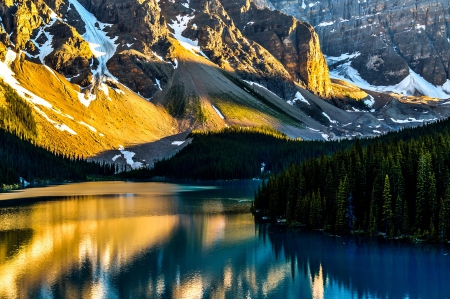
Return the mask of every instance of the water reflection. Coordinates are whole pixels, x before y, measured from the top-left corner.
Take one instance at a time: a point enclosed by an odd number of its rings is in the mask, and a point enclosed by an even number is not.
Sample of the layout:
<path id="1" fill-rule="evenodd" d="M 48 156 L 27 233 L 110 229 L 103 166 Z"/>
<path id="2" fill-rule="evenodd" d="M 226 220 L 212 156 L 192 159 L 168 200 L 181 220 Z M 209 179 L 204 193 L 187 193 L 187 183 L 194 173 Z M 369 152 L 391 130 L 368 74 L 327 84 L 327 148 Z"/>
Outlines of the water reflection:
<path id="1" fill-rule="evenodd" d="M 287 229 L 283 227 L 255 223 L 248 211 L 252 194 L 258 183 L 225 183 L 214 186 L 192 186 L 150 183 L 121 183 L 113 182 L 50 187 L 50 194 L 61 194 L 59 187 L 79 195 L 0 208 L 0 297 L 11 298 L 68 298 L 122 298 L 126 297 L 151 298 L 418 298 L 450 298 L 450 291 L 446 284 L 449 279 L 450 263 L 442 247 L 419 246 L 397 243 L 388 244 L 362 239 L 351 239 L 325 236 L 321 233 Z M 45 196 L 44 188 L 38 191 L 39 196 Z"/>

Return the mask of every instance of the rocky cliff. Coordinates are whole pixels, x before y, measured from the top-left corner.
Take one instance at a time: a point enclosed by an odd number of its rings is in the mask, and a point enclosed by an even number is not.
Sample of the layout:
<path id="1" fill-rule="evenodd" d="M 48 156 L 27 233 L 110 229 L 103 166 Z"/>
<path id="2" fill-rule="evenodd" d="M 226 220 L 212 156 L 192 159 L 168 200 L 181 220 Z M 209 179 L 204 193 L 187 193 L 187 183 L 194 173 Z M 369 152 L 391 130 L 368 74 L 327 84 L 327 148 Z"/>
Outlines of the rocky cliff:
<path id="1" fill-rule="evenodd" d="M 326 62 L 320 48 L 319 38 L 311 25 L 279 12 L 266 9 L 258 9 L 254 3 L 247 1 L 224 1 L 224 8 L 230 13 L 237 26 L 247 38 L 256 42 L 268 50 L 284 65 L 294 79 L 317 95 L 323 98 L 330 98 L 333 93 Z"/>
<path id="2" fill-rule="evenodd" d="M 450 15 L 449 7 L 450 1 L 426 1 L 406 0 L 402 1 L 372 0 L 363 1 L 355 0 L 333 0 L 324 1 L 302 0 L 270 0 L 270 5 L 303 21 L 311 22 L 319 36 L 323 52 L 327 55 L 337 57 L 345 53 L 361 53 L 351 61 L 351 66 L 357 70 L 363 79 L 374 85 L 394 85 L 399 83 L 410 74 L 410 69 L 421 76 L 430 83 L 436 86 L 443 86 L 450 77 L 450 32 L 448 26 Z M 268 3 L 259 3 L 263 8 Z"/>

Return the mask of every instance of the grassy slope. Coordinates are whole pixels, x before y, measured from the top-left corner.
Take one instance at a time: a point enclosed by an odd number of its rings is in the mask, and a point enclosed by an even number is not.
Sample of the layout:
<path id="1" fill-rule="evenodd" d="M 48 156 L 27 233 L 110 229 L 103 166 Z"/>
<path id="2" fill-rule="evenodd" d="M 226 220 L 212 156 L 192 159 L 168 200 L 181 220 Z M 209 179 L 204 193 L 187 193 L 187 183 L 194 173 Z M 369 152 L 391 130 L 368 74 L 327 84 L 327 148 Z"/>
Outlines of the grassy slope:
<path id="1" fill-rule="evenodd" d="M 19 63 L 16 59 L 12 68 L 22 86 L 51 103 L 54 109 L 62 113 L 57 113 L 53 110 L 42 106 L 38 106 L 49 118 L 57 122 L 68 126 L 78 134 L 74 135 L 59 130 L 41 115 L 35 112 L 35 117 L 38 124 L 38 144 L 55 151 L 65 153 L 71 153 L 89 156 L 111 148 L 117 148 L 119 144 L 124 146 L 146 142 L 159 139 L 163 137 L 177 132 L 176 123 L 165 109 L 148 102 L 125 88 L 121 87 L 122 92 L 116 92 L 109 87 L 107 97 L 102 90 L 97 92 L 97 99 L 91 103 L 89 107 L 85 107 L 78 99 L 76 91 L 79 87 L 69 83 L 65 78 L 55 72 L 53 73 L 43 66 L 26 61 Z M 95 128 L 97 132 L 93 131 L 88 127 L 78 122 L 83 122 Z"/>
<path id="2" fill-rule="evenodd" d="M 275 95 L 269 93 L 262 95 L 261 91 L 255 90 L 232 74 L 226 72 L 210 61 L 185 49 L 177 41 L 173 40 L 172 56 L 178 60 L 178 66 L 169 82 L 162 92 L 156 95 L 152 101 L 164 105 L 171 111 L 173 116 L 178 117 L 185 128 L 219 129 L 229 125 L 254 126 L 268 125 L 279 129 L 288 126 L 299 127 L 305 122 L 312 122 L 305 114 L 289 105 Z M 213 108 L 213 104 L 226 119 L 221 118 Z M 309 126 L 321 126 L 317 122 Z"/>

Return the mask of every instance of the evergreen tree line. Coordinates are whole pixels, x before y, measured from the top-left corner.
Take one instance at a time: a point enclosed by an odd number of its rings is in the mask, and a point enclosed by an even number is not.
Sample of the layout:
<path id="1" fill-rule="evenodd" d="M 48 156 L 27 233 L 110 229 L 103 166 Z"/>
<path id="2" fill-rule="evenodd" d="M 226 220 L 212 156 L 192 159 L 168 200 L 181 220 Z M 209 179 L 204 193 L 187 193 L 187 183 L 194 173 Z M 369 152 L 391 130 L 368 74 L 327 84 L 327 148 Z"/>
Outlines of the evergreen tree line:
<path id="1" fill-rule="evenodd" d="M 446 120 L 431 125 L 398 133 L 367 141 L 356 140 L 354 145 L 345 150 L 339 150 L 331 156 L 323 156 L 293 165 L 264 183 L 255 195 L 254 208 L 274 219 L 278 217 L 286 218 L 287 222 L 293 225 L 302 224 L 314 229 L 324 229 L 340 233 L 344 233 L 357 230 L 372 235 L 383 233 L 391 237 L 405 235 L 450 240 L 450 121 Z"/>
<path id="2" fill-rule="evenodd" d="M 153 171 L 141 170 L 140 173 L 150 176 L 164 176 L 172 178 L 182 178 L 208 180 L 229 179 L 246 179 L 261 176 L 261 164 L 265 163 L 264 170 L 272 172 L 280 172 L 291 164 L 300 162 L 306 159 L 318 156 L 323 153 L 330 154 L 337 150 L 350 146 L 353 141 L 303 141 L 290 139 L 285 135 L 268 127 L 257 128 L 231 127 L 219 131 L 211 132 L 196 131 L 187 136 L 193 138 L 192 142 L 171 158 L 156 162 Z"/>
<path id="3" fill-rule="evenodd" d="M 194 131 L 188 136 L 193 138 L 192 142 L 171 158 L 156 162 L 154 169 L 147 169 L 135 170 L 123 175 L 128 178 L 147 178 L 155 176 L 161 176 L 180 179 L 195 179 L 208 180 L 231 179 L 250 179 L 256 177 L 263 177 L 269 173 L 276 174 L 281 172 L 292 164 L 297 164 L 312 158 L 332 154 L 338 150 L 348 149 L 356 140 L 326 141 L 303 141 L 290 139 L 284 134 L 269 127 L 230 127 L 222 130 L 205 132 L 201 131 Z M 419 127 L 403 129 L 397 132 L 390 132 L 385 135 L 373 138 L 359 139 L 360 144 L 364 146 L 376 142 L 387 142 L 400 139 L 405 141 L 437 131 L 443 131 L 447 126 L 447 120 Z M 265 163 L 264 174 L 261 173 L 261 163 Z"/>
<path id="4" fill-rule="evenodd" d="M 50 152 L 33 144 L 27 140 L 23 140 L 17 136 L 0 128 L 0 189 L 5 185 L 12 185 L 20 183 L 20 176 L 29 182 L 34 182 L 42 180 L 47 181 L 82 180 L 86 180 L 88 175 L 95 176 L 106 176 L 113 175 L 116 170 L 116 165 L 107 163 L 91 162 L 85 160 L 81 158 L 72 157 Z"/>
<path id="5" fill-rule="evenodd" d="M 29 182 L 45 181 L 86 180 L 88 175 L 99 176 L 111 175 L 115 173 L 117 166 L 109 164 L 94 162 L 89 162 L 83 159 L 51 152 L 35 145 L 34 142 L 38 136 L 37 124 L 34 118 L 32 108 L 23 98 L 18 95 L 14 89 L 0 79 L 0 95 L 4 101 L 0 105 L 0 190 L 5 185 L 11 185 L 20 184 L 20 176 Z"/>

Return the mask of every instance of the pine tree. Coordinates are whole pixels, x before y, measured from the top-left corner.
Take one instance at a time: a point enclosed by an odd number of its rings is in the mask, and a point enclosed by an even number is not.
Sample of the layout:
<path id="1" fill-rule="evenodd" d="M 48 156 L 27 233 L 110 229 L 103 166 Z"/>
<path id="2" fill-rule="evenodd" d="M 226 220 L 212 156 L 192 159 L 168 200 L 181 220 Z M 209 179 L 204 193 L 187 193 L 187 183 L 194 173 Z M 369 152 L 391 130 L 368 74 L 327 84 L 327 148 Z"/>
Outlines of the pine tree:
<path id="1" fill-rule="evenodd" d="M 400 235 L 402 231 L 402 227 L 403 213 L 404 213 L 403 208 L 403 200 L 401 196 L 399 194 L 395 202 L 394 225 L 394 229 L 395 233 L 396 236 Z"/>
<path id="2" fill-rule="evenodd" d="M 386 174 L 385 179 L 383 193 L 383 220 L 386 231 L 387 236 L 393 236 L 394 232 L 393 220 L 392 201 L 392 196 L 390 192 L 390 187 L 389 176 L 387 175 Z"/>
<path id="3" fill-rule="evenodd" d="M 450 240 L 450 181 L 449 181 L 446 186 L 444 196 L 441 200 L 440 215 L 439 228 L 439 232 L 442 238 L 446 240 Z"/>
<path id="4" fill-rule="evenodd" d="M 348 179 L 346 175 L 343 180 L 340 182 L 337 194 L 337 196 L 336 203 L 337 201 L 336 221 L 335 228 L 336 232 L 342 233 L 348 230 L 348 226 L 345 215 L 346 214 L 348 193 Z"/>
<path id="5" fill-rule="evenodd" d="M 408 204 L 406 200 L 403 203 L 403 209 L 402 222 L 402 226 L 401 226 L 403 235 L 404 234 L 408 234 L 411 232 L 410 229 L 409 213 Z"/>

